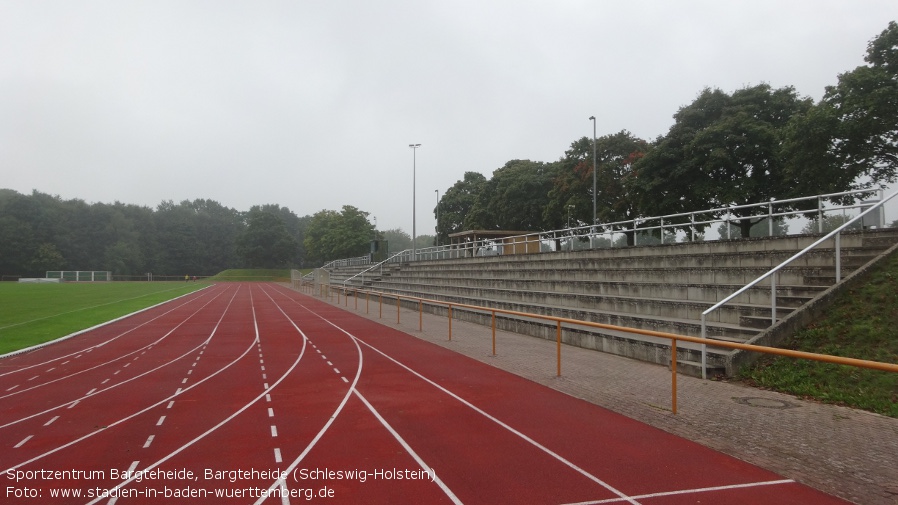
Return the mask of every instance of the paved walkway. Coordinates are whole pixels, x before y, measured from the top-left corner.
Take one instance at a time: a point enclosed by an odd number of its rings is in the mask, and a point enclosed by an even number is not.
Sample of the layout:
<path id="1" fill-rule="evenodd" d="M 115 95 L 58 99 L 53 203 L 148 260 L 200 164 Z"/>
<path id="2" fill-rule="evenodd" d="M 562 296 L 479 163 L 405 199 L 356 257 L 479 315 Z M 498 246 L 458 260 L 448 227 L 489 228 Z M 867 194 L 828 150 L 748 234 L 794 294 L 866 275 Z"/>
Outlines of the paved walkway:
<path id="1" fill-rule="evenodd" d="M 478 360 L 720 451 L 828 493 L 865 505 L 898 505 L 898 419 L 848 408 L 805 401 L 792 396 L 748 387 L 739 383 L 709 381 L 678 375 L 677 415 L 671 413 L 671 376 L 669 368 L 570 346 L 562 346 L 562 374 L 557 376 L 556 342 L 497 330 L 496 356 L 492 355 L 491 328 L 456 320 L 452 320 L 452 340 L 448 341 L 448 318 L 424 313 L 419 331 L 419 313 L 402 309 L 398 325 L 395 305 L 384 305 L 382 318 L 376 301 L 372 299 L 366 313 L 365 298 L 345 300 L 342 296 L 339 305 L 355 313 Z"/>

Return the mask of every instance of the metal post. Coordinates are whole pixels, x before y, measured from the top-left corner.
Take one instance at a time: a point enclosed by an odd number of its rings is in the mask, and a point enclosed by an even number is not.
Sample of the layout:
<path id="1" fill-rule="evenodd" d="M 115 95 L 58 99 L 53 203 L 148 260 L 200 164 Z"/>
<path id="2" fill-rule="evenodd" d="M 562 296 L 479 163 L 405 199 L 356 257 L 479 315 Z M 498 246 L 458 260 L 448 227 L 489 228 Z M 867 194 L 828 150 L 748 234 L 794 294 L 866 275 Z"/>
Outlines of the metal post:
<path id="1" fill-rule="evenodd" d="M 412 237 L 412 261 L 415 261 L 417 259 L 416 248 L 416 239 L 415 216 L 416 212 L 415 195 L 416 153 L 417 148 L 422 144 L 409 144 L 409 147 L 413 149 L 413 211 L 412 218 L 413 216 Z"/>
<path id="2" fill-rule="evenodd" d="M 836 283 L 839 283 L 841 280 L 841 268 L 840 239 L 841 233 L 837 233 L 834 237 L 835 243 L 835 267 Z"/>
<path id="3" fill-rule="evenodd" d="M 595 225 L 597 213 L 596 200 L 596 196 L 597 158 L 596 125 L 596 120 L 595 116 L 590 116 L 589 118 L 593 123 L 593 186 L 592 190 L 593 204 L 593 219 L 592 224 Z"/>

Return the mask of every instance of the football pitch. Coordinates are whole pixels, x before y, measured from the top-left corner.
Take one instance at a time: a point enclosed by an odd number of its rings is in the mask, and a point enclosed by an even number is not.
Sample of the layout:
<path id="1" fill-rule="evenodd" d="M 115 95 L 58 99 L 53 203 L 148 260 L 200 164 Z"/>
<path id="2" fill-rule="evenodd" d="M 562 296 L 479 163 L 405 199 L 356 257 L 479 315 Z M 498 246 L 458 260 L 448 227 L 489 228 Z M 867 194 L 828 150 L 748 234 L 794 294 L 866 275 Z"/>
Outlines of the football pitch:
<path id="1" fill-rule="evenodd" d="M 206 287 L 206 283 L 182 282 L 117 282 L 113 283 L 76 283 L 40 284 L 0 283 L 0 355 L 43 343 L 131 313 Z"/>

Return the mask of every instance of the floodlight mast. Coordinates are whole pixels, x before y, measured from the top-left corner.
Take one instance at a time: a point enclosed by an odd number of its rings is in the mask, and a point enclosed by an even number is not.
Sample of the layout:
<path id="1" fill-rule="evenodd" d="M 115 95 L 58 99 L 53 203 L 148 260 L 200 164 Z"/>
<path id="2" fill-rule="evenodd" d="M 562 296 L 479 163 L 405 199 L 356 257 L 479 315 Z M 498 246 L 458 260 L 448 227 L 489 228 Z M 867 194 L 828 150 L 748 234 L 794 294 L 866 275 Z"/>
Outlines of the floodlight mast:
<path id="1" fill-rule="evenodd" d="M 412 229 L 412 261 L 417 260 L 416 245 L 416 227 L 415 218 L 416 214 L 415 193 L 416 154 L 416 149 L 422 145 L 419 143 L 417 144 L 409 144 L 409 146 L 413 151 L 413 195 Z"/>

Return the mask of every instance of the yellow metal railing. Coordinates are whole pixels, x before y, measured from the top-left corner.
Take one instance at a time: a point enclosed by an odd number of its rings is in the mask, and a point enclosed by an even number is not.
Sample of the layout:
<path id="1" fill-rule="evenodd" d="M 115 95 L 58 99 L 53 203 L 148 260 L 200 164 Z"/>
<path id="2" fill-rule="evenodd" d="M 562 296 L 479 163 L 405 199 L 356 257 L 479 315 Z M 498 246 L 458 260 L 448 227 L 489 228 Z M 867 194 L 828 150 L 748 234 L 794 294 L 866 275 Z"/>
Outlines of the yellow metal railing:
<path id="1" fill-rule="evenodd" d="M 383 317 L 384 298 L 396 300 L 396 323 L 401 324 L 401 305 L 403 300 L 418 303 L 418 330 L 423 331 L 423 305 L 447 307 L 448 319 L 448 341 L 452 340 L 453 308 L 491 314 L 492 348 L 492 355 L 496 356 L 496 314 L 500 314 L 556 322 L 556 375 L 561 377 L 562 363 L 562 324 L 612 330 L 667 339 L 671 340 L 671 411 L 677 414 L 677 342 L 687 342 L 796 358 L 898 373 L 898 364 L 850 358 L 749 344 L 744 344 L 642 329 L 624 327 L 601 323 L 487 307 L 461 303 L 449 302 L 393 293 L 349 287 L 321 284 L 303 283 L 298 287 L 301 291 L 314 295 L 317 289 L 318 296 L 330 299 L 335 295 L 338 306 L 341 302 L 348 307 L 349 293 L 355 298 L 355 307 L 358 311 L 358 300 L 360 293 L 366 296 L 366 314 L 369 310 L 371 296 L 376 295 L 378 299 L 379 317 Z"/>

